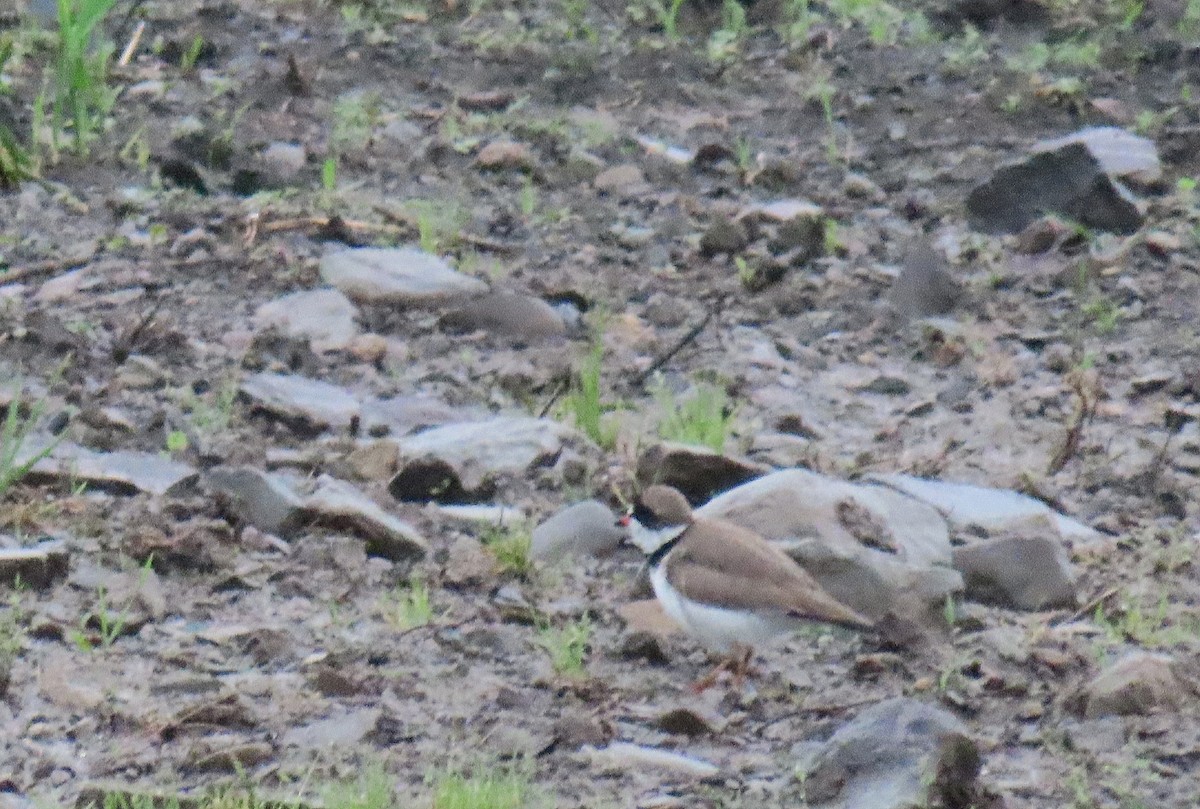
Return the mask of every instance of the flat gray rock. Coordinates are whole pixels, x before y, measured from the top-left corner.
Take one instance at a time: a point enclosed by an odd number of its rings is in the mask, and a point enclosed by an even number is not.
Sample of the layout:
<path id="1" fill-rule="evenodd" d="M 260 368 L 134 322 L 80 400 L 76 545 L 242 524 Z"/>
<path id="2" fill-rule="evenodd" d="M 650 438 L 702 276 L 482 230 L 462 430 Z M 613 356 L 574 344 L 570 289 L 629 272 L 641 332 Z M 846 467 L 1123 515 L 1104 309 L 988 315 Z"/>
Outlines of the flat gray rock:
<path id="1" fill-rule="evenodd" d="M 453 423 L 431 429 L 399 439 L 403 459 L 419 460 L 432 458 L 451 468 L 465 490 L 477 491 L 487 479 L 507 474 L 521 475 L 536 465 L 552 461 L 562 449 L 565 442 L 576 437 L 575 431 L 555 421 L 519 416 L 502 416 L 487 420 Z"/>
<path id="2" fill-rule="evenodd" d="M 980 767 L 980 755 L 964 724 L 949 712 L 922 702 L 906 698 L 892 698 L 863 710 L 855 719 L 838 729 L 801 769 L 806 772 L 805 785 L 806 800 L 811 806 L 845 809 L 912 809 L 923 806 L 967 806 L 976 791 L 975 783 Z"/>
<path id="3" fill-rule="evenodd" d="M 415 431 L 441 425 L 451 421 L 458 421 L 472 414 L 464 409 L 453 407 L 442 401 L 431 396 L 417 395 L 403 395 L 385 399 L 371 397 L 361 401 L 361 419 L 363 431 L 370 434 L 386 433 L 393 436 L 405 435 Z"/>
<path id="4" fill-rule="evenodd" d="M 442 258 L 415 248 L 351 248 L 327 252 L 320 261 L 321 279 L 339 289 L 356 302 L 368 304 L 389 304 L 403 306 L 429 305 L 460 296 L 479 295 L 487 291 L 486 283 L 456 271 Z"/>
<path id="5" fill-rule="evenodd" d="M 1113 177 L 1128 177 L 1143 183 L 1153 183 L 1162 177 L 1162 168 L 1155 144 L 1152 140 L 1117 127 L 1103 126 L 1099 127 L 1087 127 L 1062 137 L 1038 142 L 1031 149 L 1034 153 L 1054 151 L 1073 143 L 1084 145 L 1097 161 L 1104 172 Z"/>
<path id="6" fill-rule="evenodd" d="M 724 518 L 778 542 L 838 599 L 874 619 L 889 614 L 925 622 L 949 595 L 962 590 L 962 577 L 952 568 L 948 525 L 936 510 L 885 486 L 852 483 L 798 468 L 775 472 L 730 490 L 697 510 L 701 516 Z"/>
<path id="7" fill-rule="evenodd" d="M 15 587 L 19 581 L 21 586 L 43 589 L 66 577 L 68 570 L 69 554 L 65 544 L 56 541 L 40 543 L 34 547 L 24 548 L 0 548 L 0 584 Z"/>
<path id="8" fill-rule="evenodd" d="M 159 454 L 134 451 L 98 452 L 67 442 L 59 442 L 51 452 L 32 466 L 31 475 L 86 483 L 97 488 L 127 493 L 140 492 L 161 496 L 176 492 L 197 479 L 199 472 L 187 464 L 169 459 Z M 38 453 L 37 443 L 29 440 L 23 448 L 17 462 L 21 464 Z"/>
<path id="9" fill-rule="evenodd" d="M 594 500 L 588 500 L 570 506 L 556 513 L 533 530 L 531 549 L 533 556 L 540 559 L 555 559 L 573 556 L 593 556 L 602 555 L 615 549 L 625 537 L 625 531 L 617 525 L 617 517 L 606 505 Z"/>
<path id="10" fill-rule="evenodd" d="M 408 561 L 422 559 L 428 551 L 428 543 L 411 524 L 390 514 L 351 484 L 323 475 L 318 479 L 316 490 L 305 499 L 304 507 L 310 518 L 319 524 L 341 530 L 347 530 L 366 539 L 368 553 L 394 561 Z"/>
<path id="11" fill-rule="evenodd" d="M 360 331 L 356 321 L 358 309 L 341 291 L 331 288 L 296 291 L 262 305 L 255 312 L 254 319 L 258 329 L 275 327 L 286 335 L 310 340 L 314 352 L 344 349 Z"/>
<path id="12" fill-rule="evenodd" d="M 300 376 L 261 372 L 242 381 L 240 392 L 252 401 L 253 406 L 283 420 L 319 430 L 329 428 L 346 428 L 362 413 L 359 401 L 344 388 L 322 381 Z"/>

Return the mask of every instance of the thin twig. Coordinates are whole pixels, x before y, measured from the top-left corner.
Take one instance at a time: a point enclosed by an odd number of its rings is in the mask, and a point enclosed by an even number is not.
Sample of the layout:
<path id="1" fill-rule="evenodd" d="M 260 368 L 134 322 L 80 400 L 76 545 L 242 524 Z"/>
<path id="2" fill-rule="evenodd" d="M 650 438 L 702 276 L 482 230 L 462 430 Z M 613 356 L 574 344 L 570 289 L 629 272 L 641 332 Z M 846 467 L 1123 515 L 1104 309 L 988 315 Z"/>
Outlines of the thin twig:
<path id="1" fill-rule="evenodd" d="M 94 258 L 95 252 L 82 254 L 65 258 L 47 260 L 36 264 L 9 269 L 0 273 L 0 284 L 7 284 L 35 276 L 73 269 L 86 264 Z"/>
<path id="2" fill-rule="evenodd" d="M 551 409 L 555 404 L 567 390 L 569 386 L 569 381 L 564 379 L 559 382 L 550 398 L 541 409 L 537 418 L 545 418 Z"/>
<path id="3" fill-rule="evenodd" d="M 130 39 L 122 53 L 118 61 L 119 66 L 127 66 L 130 62 L 140 43 L 147 23 L 143 20 L 139 21 Z"/>
<path id="4" fill-rule="evenodd" d="M 635 377 L 633 385 L 637 387 L 642 387 L 650 377 L 664 366 L 685 347 L 695 340 L 706 327 L 713 317 L 712 310 L 706 312 L 704 318 L 694 326 L 670 349 L 653 362 L 649 367 Z"/>
<path id="5" fill-rule="evenodd" d="M 1082 607 L 1070 616 L 1064 623 L 1071 623 L 1089 615 L 1110 598 L 1119 593 L 1123 588 L 1122 584 L 1103 591 L 1102 593 L 1090 600 Z"/>

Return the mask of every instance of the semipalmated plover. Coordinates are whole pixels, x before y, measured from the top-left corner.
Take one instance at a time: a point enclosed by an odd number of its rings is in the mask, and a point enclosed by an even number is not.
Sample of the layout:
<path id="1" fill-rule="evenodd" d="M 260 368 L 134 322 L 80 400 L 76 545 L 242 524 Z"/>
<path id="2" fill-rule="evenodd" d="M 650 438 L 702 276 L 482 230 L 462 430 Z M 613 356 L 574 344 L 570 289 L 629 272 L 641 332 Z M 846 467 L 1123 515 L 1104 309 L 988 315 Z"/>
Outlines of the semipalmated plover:
<path id="1" fill-rule="evenodd" d="M 630 540 L 647 554 L 652 587 L 665 612 L 710 650 L 730 657 L 735 677 L 744 676 L 754 645 L 807 624 L 823 623 L 861 630 L 872 629 L 873 622 L 835 599 L 806 571 L 778 547 L 752 531 L 722 520 L 694 517 L 690 505 L 677 489 L 657 484 L 644 490 L 631 512 L 620 521 L 630 529 Z"/>

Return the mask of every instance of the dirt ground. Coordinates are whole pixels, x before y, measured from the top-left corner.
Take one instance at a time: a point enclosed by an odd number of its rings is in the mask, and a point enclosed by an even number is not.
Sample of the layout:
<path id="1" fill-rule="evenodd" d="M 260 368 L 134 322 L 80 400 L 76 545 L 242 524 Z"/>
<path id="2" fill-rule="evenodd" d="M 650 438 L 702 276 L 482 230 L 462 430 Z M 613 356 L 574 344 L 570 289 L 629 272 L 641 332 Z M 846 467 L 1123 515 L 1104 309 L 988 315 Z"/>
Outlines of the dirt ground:
<path id="1" fill-rule="evenodd" d="M 888 653 L 852 636 L 794 637 L 761 652 L 762 678 L 744 690 L 685 691 L 708 661 L 686 638 L 670 638 L 665 665 L 630 654 L 618 608 L 633 598 L 641 559 L 631 550 L 601 561 L 552 564 L 520 579 L 460 551 L 483 529 L 370 490 L 428 537 L 434 553 L 414 566 L 368 556 L 360 539 L 319 526 L 286 543 L 244 527 L 201 490 L 158 497 L 31 481 L 0 500 L 0 530 L 14 546 L 63 539 L 71 572 L 48 588 L 16 592 L 8 614 L 19 643 L 0 709 L 0 806 L 67 805 L 91 782 L 186 790 L 238 779 L 297 795 L 379 763 L 417 806 L 428 801 L 430 773 L 483 759 L 523 760 L 543 804 L 563 806 L 796 806 L 804 793 L 793 773 L 801 744 L 825 738 L 863 706 L 905 693 L 941 704 L 966 722 L 983 750 L 982 785 L 1003 807 L 1192 807 L 1200 794 L 1200 697 L 1188 696 L 1178 709 L 1087 725 L 1072 708 L 1080 686 L 1129 647 L 1165 652 L 1193 674 L 1200 668 L 1200 586 L 1195 573 L 1200 214 L 1182 179 L 1200 175 L 1200 50 L 1182 4 L 1008 3 L 819 5 L 791 9 L 763 0 L 747 8 L 748 33 L 724 36 L 721 6 L 687 0 L 672 41 L 647 5 L 530 0 L 473 6 L 154 0 L 118 3 L 105 30 L 120 51 L 145 21 L 134 57 L 114 69 L 111 123 L 86 158 L 68 154 L 0 201 L 0 372 L 45 395 L 48 415 L 71 414 L 71 439 L 94 449 L 166 453 L 171 435 L 188 434 L 172 456 L 197 468 L 304 458 L 310 473 L 334 470 L 353 438 L 297 432 L 226 395 L 261 368 L 302 372 L 364 396 L 426 394 L 457 408 L 538 414 L 588 353 L 587 329 L 549 346 L 439 328 L 437 311 L 364 307 L 361 325 L 388 341 L 383 355 L 366 357 L 256 339 L 255 309 L 287 293 L 318 286 L 317 262 L 328 245 L 421 244 L 495 287 L 571 304 L 604 325 L 603 386 L 629 417 L 616 449 L 579 448 L 586 474 L 565 481 L 560 466 L 506 481 L 491 499 L 540 518 L 632 478 L 640 420 L 656 400 L 633 380 L 708 315 L 712 318 L 661 370 L 668 385 L 706 378 L 737 403 L 730 453 L 777 463 L 781 450 L 763 439 L 790 424 L 792 462 L 844 477 L 898 471 L 1030 492 L 1107 535 L 1080 557 L 1080 631 L 1040 641 L 1072 612 L 1030 613 L 971 606 L 972 619 L 920 653 Z M 1030 255 L 1014 239 L 971 232 L 963 205 L 970 190 L 1031 143 L 1094 123 L 1138 129 L 1159 147 L 1164 178 L 1135 189 L 1147 203 L 1146 226 L 1130 239 L 1089 232 Z M 711 251 L 703 238 L 750 205 L 784 199 L 812 201 L 829 217 L 816 258 L 791 267 L 760 242 Z M 961 283 L 940 326 L 892 313 L 888 291 L 914 244 L 934 244 Z M 721 776 L 694 781 L 592 764 L 581 746 L 616 740 L 666 747 L 721 765 Z M 535 610 L 554 622 L 592 616 L 585 677 L 556 675 L 528 617 Z M 12 119 L 27 133 L 48 52 L 36 43 L 8 68 Z M 424 628 L 397 628 L 394 595 L 414 574 L 429 583 L 435 620 Z M 685 705 L 708 722 L 692 735 L 662 728 L 661 717 Z M 131 618 L 112 638 L 94 617 L 111 607 Z M 1097 52 L 1073 65 L 1061 43 L 1096 43 Z M 90 272 L 43 296 L 41 285 L 79 267 Z M 494 161 L 479 157 L 494 142 L 511 142 Z"/>

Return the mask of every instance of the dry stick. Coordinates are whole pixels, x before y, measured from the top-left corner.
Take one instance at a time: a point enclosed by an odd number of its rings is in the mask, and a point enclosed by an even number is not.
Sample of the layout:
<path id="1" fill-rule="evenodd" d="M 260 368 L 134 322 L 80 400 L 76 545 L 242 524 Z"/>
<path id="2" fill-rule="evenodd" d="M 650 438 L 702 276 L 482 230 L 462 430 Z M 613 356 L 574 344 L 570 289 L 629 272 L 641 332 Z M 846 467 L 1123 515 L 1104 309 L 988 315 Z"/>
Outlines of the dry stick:
<path id="1" fill-rule="evenodd" d="M 567 390 L 569 386 L 569 380 L 564 379 L 560 381 L 552 395 L 545 405 L 539 410 L 538 418 L 545 418 L 549 411 Z"/>
<path id="2" fill-rule="evenodd" d="M 1119 585 L 1108 589 L 1089 601 L 1082 607 L 1070 616 L 1064 623 L 1071 623 L 1091 614 L 1094 610 L 1123 589 L 1123 585 Z"/>
<path id="3" fill-rule="evenodd" d="M 122 53 L 118 61 L 118 66 L 127 66 L 131 60 L 135 52 L 139 45 L 146 26 L 145 20 L 139 21 L 130 39 Z"/>
<path id="4" fill-rule="evenodd" d="M 1085 424 L 1090 421 L 1095 412 L 1097 401 L 1090 396 L 1085 388 L 1083 380 L 1077 375 L 1072 381 L 1072 386 L 1079 399 L 1079 403 L 1062 445 L 1055 453 L 1051 459 L 1047 469 L 1047 475 L 1053 475 L 1062 470 L 1079 449 Z"/>
<path id="5" fill-rule="evenodd" d="M 0 284 L 6 284 L 14 282 L 30 277 L 64 270 L 73 269 L 86 264 L 94 258 L 95 252 L 85 254 L 81 254 L 63 259 L 51 259 L 36 264 L 23 267 L 13 268 L 5 272 L 0 272 Z"/>
<path id="6" fill-rule="evenodd" d="M 650 377 L 664 366 L 685 347 L 696 339 L 712 319 L 713 313 L 709 309 L 701 321 L 690 329 L 672 348 L 662 355 L 634 379 L 633 386 L 642 387 Z"/>

